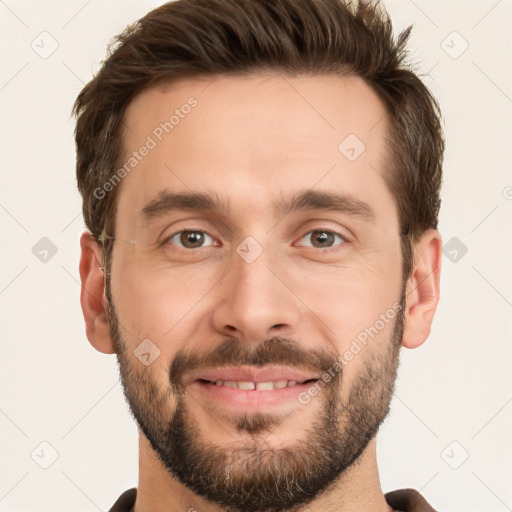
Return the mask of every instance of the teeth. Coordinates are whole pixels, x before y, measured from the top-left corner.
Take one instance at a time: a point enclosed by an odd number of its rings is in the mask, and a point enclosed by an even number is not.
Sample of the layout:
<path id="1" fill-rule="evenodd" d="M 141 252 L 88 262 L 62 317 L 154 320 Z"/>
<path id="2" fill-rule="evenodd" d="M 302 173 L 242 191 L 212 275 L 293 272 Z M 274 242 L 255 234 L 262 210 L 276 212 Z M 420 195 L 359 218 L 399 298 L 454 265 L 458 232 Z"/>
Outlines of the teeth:
<path id="1" fill-rule="evenodd" d="M 259 390 L 270 390 L 274 389 L 274 385 L 273 382 L 260 382 L 256 383 L 256 389 Z"/>
<path id="2" fill-rule="evenodd" d="M 251 390 L 255 389 L 255 383 L 253 382 L 249 382 L 239 381 L 238 383 L 237 381 L 238 388 L 244 390 Z"/>
<path id="3" fill-rule="evenodd" d="M 278 381 L 258 382 L 259 383 L 244 381 L 226 381 L 218 380 L 212 383 L 217 386 L 223 386 L 231 388 L 236 388 L 244 390 L 265 390 L 282 389 L 286 387 L 291 387 L 296 385 L 298 381 L 290 380 L 291 381 L 283 380 Z"/>

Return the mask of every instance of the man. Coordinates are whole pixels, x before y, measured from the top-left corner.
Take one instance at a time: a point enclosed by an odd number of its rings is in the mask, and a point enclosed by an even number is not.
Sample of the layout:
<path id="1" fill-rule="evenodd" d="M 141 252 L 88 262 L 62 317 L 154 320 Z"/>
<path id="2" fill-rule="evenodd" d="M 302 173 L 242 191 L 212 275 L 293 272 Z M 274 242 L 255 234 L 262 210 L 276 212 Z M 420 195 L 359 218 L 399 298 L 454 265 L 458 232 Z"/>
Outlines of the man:
<path id="1" fill-rule="evenodd" d="M 429 511 L 434 510 L 418 492 L 408 489 L 382 494 L 376 461 L 376 432 L 389 411 L 401 346 L 416 348 L 427 339 L 439 297 L 441 239 L 436 227 L 444 146 L 438 103 L 404 61 L 410 28 L 394 39 L 388 15 L 376 2 L 345 3 L 337 0 L 179 0 L 156 9 L 120 35 L 99 73 L 81 92 L 75 103 L 78 181 L 88 231 L 81 238 L 82 305 L 88 339 L 102 353 L 116 353 L 125 394 L 140 431 L 139 487 L 123 494 L 111 510 L 143 512 L 192 511 Z"/>

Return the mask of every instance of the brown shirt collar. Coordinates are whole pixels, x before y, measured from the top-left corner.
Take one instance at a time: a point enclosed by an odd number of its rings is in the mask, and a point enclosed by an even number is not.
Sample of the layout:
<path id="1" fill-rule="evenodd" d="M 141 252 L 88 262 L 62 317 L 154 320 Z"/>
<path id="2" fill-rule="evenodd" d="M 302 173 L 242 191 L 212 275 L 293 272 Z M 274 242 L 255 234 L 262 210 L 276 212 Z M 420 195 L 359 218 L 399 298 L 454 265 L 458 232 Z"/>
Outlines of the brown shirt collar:
<path id="1" fill-rule="evenodd" d="M 390 492 L 385 495 L 387 503 L 397 511 L 402 512 L 436 512 L 419 492 L 413 489 L 403 489 Z M 135 503 L 137 490 L 133 488 L 123 493 L 112 507 L 109 512 L 132 512 Z"/>

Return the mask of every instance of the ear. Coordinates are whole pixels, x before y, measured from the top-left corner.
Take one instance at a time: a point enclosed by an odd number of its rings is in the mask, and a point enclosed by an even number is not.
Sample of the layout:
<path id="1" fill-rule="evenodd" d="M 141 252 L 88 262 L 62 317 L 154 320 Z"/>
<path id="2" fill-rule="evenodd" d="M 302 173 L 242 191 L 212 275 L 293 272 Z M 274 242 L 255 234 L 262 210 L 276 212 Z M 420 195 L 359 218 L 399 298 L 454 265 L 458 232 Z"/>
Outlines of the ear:
<path id="1" fill-rule="evenodd" d="M 80 267 L 79 267 L 82 286 L 80 299 L 85 322 L 87 338 L 93 346 L 99 351 L 103 353 L 110 354 L 115 352 L 106 315 L 107 301 L 105 294 L 105 277 L 102 269 L 103 263 L 103 254 L 102 249 L 93 236 L 89 233 L 85 231 L 80 238 L 81 250 Z"/>
<path id="2" fill-rule="evenodd" d="M 407 282 L 406 293 L 405 322 L 402 344 L 408 348 L 416 348 L 424 343 L 430 334 L 432 321 L 439 301 L 441 261 L 442 257 L 442 242 L 440 233 L 435 230 L 430 230 L 424 233 L 413 249 L 414 260 L 412 272 Z"/>

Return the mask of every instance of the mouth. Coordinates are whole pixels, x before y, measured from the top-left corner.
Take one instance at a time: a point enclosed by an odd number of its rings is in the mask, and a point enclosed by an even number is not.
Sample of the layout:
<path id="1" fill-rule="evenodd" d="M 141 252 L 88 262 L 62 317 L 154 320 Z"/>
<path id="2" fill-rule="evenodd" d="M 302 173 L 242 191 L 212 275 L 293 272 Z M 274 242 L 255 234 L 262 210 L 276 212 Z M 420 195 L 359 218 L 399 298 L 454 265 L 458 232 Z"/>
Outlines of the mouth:
<path id="1" fill-rule="evenodd" d="M 309 384 L 316 382 L 319 379 L 313 378 L 302 381 L 290 380 L 264 381 L 260 382 L 248 381 L 220 380 L 212 381 L 205 379 L 198 379 L 198 382 L 231 388 L 235 388 L 243 390 L 247 390 L 270 391 L 276 389 L 282 389 L 290 387 L 294 387 L 298 385 Z"/>
<path id="2" fill-rule="evenodd" d="M 210 406 L 214 404 L 232 412 L 253 412 L 267 410 L 276 410 L 276 408 L 290 408 L 294 403 L 298 405 L 298 396 L 319 380 L 320 376 L 314 373 L 283 367 L 266 367 L 262 368 L 248 367 L 209 369 L 203 370 L 188 378 L 189 390 Z"/>
<path id="3" fill-rule="evenodd" d="M 281 366 L 267 366 L 263 367 L 245 366 L 239 367 L 226 367 L 197 370 L 189 375 L 186 383 L 199 382 L 247 390 L 265 390 L 280 389 L 293 386 L 300 384 L 309 383 L 319 379 L 322 376 L 314 372 Z"/>

